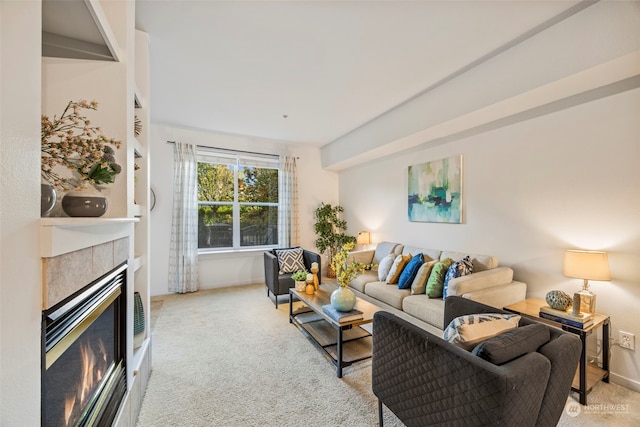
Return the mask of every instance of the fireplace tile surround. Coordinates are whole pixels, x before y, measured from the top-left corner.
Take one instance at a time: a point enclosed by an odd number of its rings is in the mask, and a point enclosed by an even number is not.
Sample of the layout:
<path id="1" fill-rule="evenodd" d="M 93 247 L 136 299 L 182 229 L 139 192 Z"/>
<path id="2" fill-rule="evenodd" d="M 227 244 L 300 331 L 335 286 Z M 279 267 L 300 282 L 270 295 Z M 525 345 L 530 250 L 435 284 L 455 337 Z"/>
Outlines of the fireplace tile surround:
<path id="1" fill-rule="evenodd" d="M 49 258 L 42 258 L 43 266 L 43 309 L 48 309 L 94 280 L 105 274 L 129 258 L 129 238 L 121 238 L 115 240 Z"/>

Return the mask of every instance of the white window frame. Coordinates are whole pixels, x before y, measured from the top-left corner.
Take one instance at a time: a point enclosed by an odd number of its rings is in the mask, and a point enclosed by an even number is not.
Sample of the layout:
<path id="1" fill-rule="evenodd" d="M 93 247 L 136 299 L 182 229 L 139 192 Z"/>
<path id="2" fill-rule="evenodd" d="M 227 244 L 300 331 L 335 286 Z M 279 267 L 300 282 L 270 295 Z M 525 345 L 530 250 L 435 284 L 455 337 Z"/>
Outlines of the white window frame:
<path id="1" fill-rule="evenodd" d="M 233 202 L 218 202 L 202 201 L 198 200 L 198 206 L 205 205 L 227 205 L 232 204 L 233 209 L 232 222 L 232 228 L 233 232 L 232 239 L 233 243 L 231 247 L 198 248 L 198 254 L 222 252 L 228 252 L 262 250 L 279 247 L 277 243 L 272 245 L 263 245 L 241 246 L 240 231 L 240 208 L 243 206 L 265 206 L 278 208 L 280 203 L 280 194 L 278 194 L 278 203 L 273 203 L 239 202 L 238 197 L 238 177 L 240 166 L 247 166 L 278 169 L 278 178 L 281 172 L 279 158 L 277 155 L 271 155 L 230 150 L 198 147 L 198 163 L 208 163 L 217 164 L 224 163 L 229 165 L 233 165 L 234 173 L 234 198 Z"/>

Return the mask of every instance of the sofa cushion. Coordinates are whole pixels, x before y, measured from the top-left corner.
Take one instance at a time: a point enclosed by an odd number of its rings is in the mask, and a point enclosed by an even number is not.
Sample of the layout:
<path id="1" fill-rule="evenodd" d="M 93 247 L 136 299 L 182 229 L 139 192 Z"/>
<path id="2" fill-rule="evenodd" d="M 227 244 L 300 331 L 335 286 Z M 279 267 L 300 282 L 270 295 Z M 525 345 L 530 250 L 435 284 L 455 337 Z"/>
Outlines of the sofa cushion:
<path id="1" fill-rule="evenodd" d="M 424 262 L 423 253 L 419 253 L 410 259 L 404 268 L 398 280 L 398 289 L 410 289 L 413 281 L 419 269 Z"/>
<path id="2" fill-rule="evenodd" d="M 443 260 L 436 263 L 433 267 L 427 282 L 426 291 L 427 296 L 431 298 L 441 298 L 443 290 L 445 276 L 447 272 L 449 267 L 453 264 L 453 259 L 447 258 Z"/>
<path id="3" fill-rule="evenodd" d="M 521 316 L 516 314 L 483 313 L 481 314 L 473 314 L 457 317 L 452 320 L 444 331 L 443 335 L 443 339 L 467 350 L 471 350 L 480 342 L 495 336 L 506 331 L 517 327 Z"/>
<path id="4" fill-rule="evenodd" d="M 407 263 L 411 258 L 410 254 L 405 255 L 398 255 L 395 259 L 393 264 L 385 281 L 389 284 L 395 284 L 397 283 L 401 273 Z"/>
<path id="5" fill-rule="evenodd" d="M 350 287 L 360 292 L 364 292 L 365 287 L 369 282 L 373 282 L 378 281 L 377 272 L 373 271 L 366 271 L 361 274 L 355 278 L 349 283 L 349 287 Z"/>
<path id="6" fill-rule="evenodd" d="M 377 244 L 373 258 L 371 262 L 379 264 L 384 257 L 389 254 L 394 254 L 395 257 L 400 254 L 402 250 L 402 246 L 397 243 L 392 242 L 382 241 Z"/>
<path id="7" fill-rule="evenodd" d="M 510 361 L 528 353 L 535 351 L 550 340 L 550 335 L 549 328 L 542 324 L 531 324 L 509 330 L 494 337 L 484 341 L 477 345 L 472 351 L 472 353 L 494 364 L 499 365 Z"/>
<path id="8" fill-rule="evenodd" d="M 426 290 L 426 284 L 430 274 L 432 268 L 438 261 L 433 260 L 423 263 L 417 273 L 411 285 L 411 295 L 421 295 L 425 294 Z"/>
<path id="9" fill-rule="evenodd" d="M 299 270 L 306 270 L 306 266 L 304 265 L 303 254 L 303 249 L 298 247 L 297 248 L 275 249 L 275 253 L 278 259 L 279 269 L 280 274 L 288 273 L 292 273 Z"/>
<path id="10" fill-rule="evenodd" d="M 402 252 L 403 255 L 410 254 L 414 254 L 422 253 L 425 261 L 438 260 L 440 259 L 441 251 L 414 246 L 404 246 Z"/>
<path id="11" fill-rule="evenodd" d="M 383 259 L 379 262 L 377 271 L 379 275 L 377 276 L 379 281 L 385 281 L 393 264 L 395 260 L 395 255 L 391 253 L 382 258 Z"/>
<path id="12" fill-rule="evenodd" d="M 395 286 L 389 286 L 384 282 L 374 282 L 372 283 L 368 283 L 365 288 L 365 294 L 400 310 L 402 309 L 402 302 L 405 297 L 410 296 L 410 289 L 399 289 Z"/>
<path id="13" fill-rule="evenodd" d="M 444 329 L 444 314 L 445 300 L 441 299 L 433 299 L 429 298 L 424 294 L 420 295 L 411 295 L 404 298 L 402 302 L 402 310 L 406 313 L 412 316 L 437 328 L 441 331 Z"/>
<path id="14" fill-rule="evenodd" d="M 462 259 L 453 263 L 449 268 L 446 274 L 443 286 L 443 298 L 447 298 L 447 292 L 448 284 L 450 280 L 455 278 L 465 276 L 473 272 L 473 265 L 469 256 L 467 256 Z"/>

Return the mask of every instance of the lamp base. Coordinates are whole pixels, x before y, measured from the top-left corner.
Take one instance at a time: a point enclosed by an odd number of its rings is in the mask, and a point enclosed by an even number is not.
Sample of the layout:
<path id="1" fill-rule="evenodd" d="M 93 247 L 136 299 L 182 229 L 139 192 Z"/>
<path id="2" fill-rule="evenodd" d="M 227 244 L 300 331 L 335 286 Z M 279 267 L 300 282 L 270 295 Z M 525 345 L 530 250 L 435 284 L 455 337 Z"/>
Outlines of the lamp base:
<path id="1" fill-rule="evenodd" d="M 596 299 L 596 295 L 588 289 L 582 289 L 577 293 L 580 297 L 580 312 L 584 313 L 595 314 Z"/>

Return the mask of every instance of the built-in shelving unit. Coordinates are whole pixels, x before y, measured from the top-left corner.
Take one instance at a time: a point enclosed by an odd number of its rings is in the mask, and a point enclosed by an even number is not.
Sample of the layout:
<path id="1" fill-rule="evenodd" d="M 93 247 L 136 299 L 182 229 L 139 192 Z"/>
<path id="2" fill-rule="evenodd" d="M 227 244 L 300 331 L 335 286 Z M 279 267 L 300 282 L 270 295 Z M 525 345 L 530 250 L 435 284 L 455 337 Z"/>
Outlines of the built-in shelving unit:
<path id="1" fill-rule="evenodd" d="M 81 59 L 112 61 L 120 61 L 120 45 L 107 16 L 104 11 L 99 0 L 42 0 L 42 56 Z"/>
<path id="2" fill-rule="evenodd" d="M 147 99 L 149 94 L 148 43 L 148 37 L 146 33 L 136 30 L 134 38 L 135 48 L 135 76 L 133 96 L 134 116 L 131 120 L 137 119 L 140 124 L 140 133 L 130 135 L 134 159 L 138 169 L 134 171 L 134 203 L 132 209 L 133 215 L 139 218 L 139 222 L 135 225 L 134 237 L 135 242 L 134 267 L 135 292 L 139 292 L 145 311 L 145 317 L 146 325 L 150 325 L 150 270 L 148 254 L 150 244 L 149 240 L 150 192 L 148 145 L 149 141 L 148 137 L 150 124 Z M 146 327 L 141 346 L 133 349 L 133 368 L 135 373 L 145 371 L 139 364 L 144 363 L 144 357 L 148 352 L 151 333 L 149 326 Z"/>
<path id="3" fill-rule="evenodd" d="M 101 243 L 104 239 L 128 237 L 130 242 L 127 299 L 128 303 L 127 316 L 127 381 L 128 391 L 114 425 L 135 425 L 151 369 L 150 297 L 149 284 L 149 208 L 150 204 L 148 139 L 150 123 L 149 118 L 148 38 L 146 34 L 133 28 L 135 12 L 135 2 L 88 0 L 42 0 L 42 38 L 43 42 L 42 79 L 42 113 L 51 116 L 60 113 L 69 100 L 98 100 L 98 110 L 87 115 L 109 137 L 124 142 L 116 154 L 116 160 L 124 169 L 103 192 L 107 197 L 109 205 L 107 213 L 101 218 L 86 218 L 50 217 L 41 219 L 41 257 L 50 257 L 74 250 L 84 245 L 90 246 Z M 133 311 L 134 291 L 139 293 L 143 303 L 146 327 L 142 337 L 133 337 Z M 142 130 L 137 136 L 134 131 L 136 117 Z"/>

